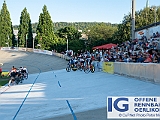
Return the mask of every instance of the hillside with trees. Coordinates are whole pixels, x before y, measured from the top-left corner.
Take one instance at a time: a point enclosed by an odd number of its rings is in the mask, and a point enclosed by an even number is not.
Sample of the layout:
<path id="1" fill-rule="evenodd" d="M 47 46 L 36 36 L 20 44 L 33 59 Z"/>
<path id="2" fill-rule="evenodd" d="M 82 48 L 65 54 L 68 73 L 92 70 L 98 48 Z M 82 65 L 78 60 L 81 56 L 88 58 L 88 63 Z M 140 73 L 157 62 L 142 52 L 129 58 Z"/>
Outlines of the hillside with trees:
<path id="1" fill-rule="evenodd" d="M 33 47 L 36 48 L 50 50 L 55 50 L 59 52 L 66 51 L 68 46 L 68 49 L 71 49 L 75 51 L 82 50 L 91 50 L 93 46 L 96 46 L 108 43 L 117 43 L 115 44 L 121 43 L 125 41 L 131 40 L 131 13 L 126 14 L 123 18 L 122 23 L 118 24 L 114 24 L 101 22 L 56 22 L 52 21 L 51 17 L 46 5 L 43 6 L 42 11 L 39 16 L 39 21 L 38 19 L 37 23 L 32 23 L 31 19 L 30 18 L 30 13 L 27 12 L 27 8 L 24 8 L 21 13 L 20 20 L 20 24 L 18 25 L 14 25 L 13 27 L 12 22 L 10 16 L 9 10 L 8 9 L 5 0 L 0 11 L 0 47 L 14 46 L 31 48 Z M 158 6 L 152 6 L 150 7 L 146 6 L 146 7 L 138 11 L 136 11 L 135 18 L 136 22 L 135 24 L 137 29 L 154 23 L 155 21 L 158 22 L 160 21 L 160 7 Z M 13 33 L 13 29 L 18 31 L 18 38 L 15 38 L 14 34 Z M 87 36 L 83 39 L 80 39 L 82 34 Z M 33 33 L 37 33 L 35 39 L 33 39 Z"/>
<path id="2" fill-rule="evenodd" d="M 63 28 L 71 26 L 76 28 L 78 30 L 82 30 L 84 32 L 89 28 L 96 25 L 101 24 L 101 22 L 53 22 L 54 28 L 54 30 L 55 32 L 60 29 Z M 38 22 L 36 23 L 32 23 L 32 30 L 34 34 L 36 31 L 36 27 L 37 29 Z M 109 25 L 114 27 L 115 25 L 115 27 L 119 25 L 117 24 L 105 23 L 104 21 L 104 24 Z M 18 25 L 14 25 L 13 28 L 16 30 L 18 30 Z"/>

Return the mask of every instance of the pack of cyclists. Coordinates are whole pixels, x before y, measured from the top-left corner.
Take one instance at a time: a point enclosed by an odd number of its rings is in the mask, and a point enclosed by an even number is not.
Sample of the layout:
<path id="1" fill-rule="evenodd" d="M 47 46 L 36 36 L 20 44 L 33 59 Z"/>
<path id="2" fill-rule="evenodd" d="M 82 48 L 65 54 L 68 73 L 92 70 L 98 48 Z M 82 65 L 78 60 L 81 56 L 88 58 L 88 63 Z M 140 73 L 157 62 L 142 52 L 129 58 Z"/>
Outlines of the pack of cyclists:
<path id="1" fill-rule="evenodd" d="M 15 68 L 14 65 L 9 73 L 10 79 L 8 85 L 9 86 L 10 86 L 12 82 L 12 84 L 17 84 L 22 83 L 23 80 L 28 78 L 28 71 L 26 67 L 23 67 Z"/>
<path id="2" fill-rule="evenodd" d="M 70 60 L 66 69 L 68 72 L 70 71 L 69 68 L 75 71 L 75 70 L 80 69 L 78 70 L 83 70 L 85 71 L 87 69 L 92 69 L 91 71 L 95 72 L 93 71 L 95 71 L 95 67 L 97 67 L 99 62 L 101 61 L 101 59 L 98 53 L 96 56 L 96 54 L 90 53 L 87 51 L 87 52 L 79 54 L 79 55 L 72 56 L 72 58 Z"/>

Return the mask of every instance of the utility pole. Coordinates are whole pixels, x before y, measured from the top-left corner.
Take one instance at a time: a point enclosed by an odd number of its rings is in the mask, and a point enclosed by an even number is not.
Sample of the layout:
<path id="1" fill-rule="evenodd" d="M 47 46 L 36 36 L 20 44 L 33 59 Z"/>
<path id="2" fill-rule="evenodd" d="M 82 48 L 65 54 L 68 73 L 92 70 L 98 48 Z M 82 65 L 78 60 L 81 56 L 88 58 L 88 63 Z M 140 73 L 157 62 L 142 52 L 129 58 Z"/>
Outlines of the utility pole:
<path id="1" fill-rule="evenodd" d="M 26 52 L 27 50 L 27 41 L 28 37 L 27 34 L 28 36 L 27 32 L 25 38 L 26 36 Z"/>
<path id="2" fill-rule="evenodd" d="M 135 38 L 135 1 L 137 0 L 132 0 L 132 40 L 136 39 Z"/>
<path id="3" fill-rule="evenodd" d="M 68 36 L 67 35 L 65 36 L 67 40 L 67 53 L 68 51 Z"/>

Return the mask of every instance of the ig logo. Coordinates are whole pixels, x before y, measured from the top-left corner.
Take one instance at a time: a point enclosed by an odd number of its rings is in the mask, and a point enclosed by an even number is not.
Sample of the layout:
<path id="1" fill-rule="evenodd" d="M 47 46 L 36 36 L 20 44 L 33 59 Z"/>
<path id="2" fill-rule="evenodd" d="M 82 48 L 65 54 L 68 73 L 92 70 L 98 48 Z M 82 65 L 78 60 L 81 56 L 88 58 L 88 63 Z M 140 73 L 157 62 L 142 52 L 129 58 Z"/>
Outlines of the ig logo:
<path id="1" fill-rule="evenodd" d="M 121 109 L 118 105 L 119 102 L 127 101 L 128 103 L 128 98 L 118 98 L 114 101 L 112 103 L 112 98 L 108 98 L 108 112 L 112 112 L 112 107 L 115 107 L 114 108 L 114 109 L 120 112 L 123 112 L 128 111 L 129 107 L 128 109 L 128 104 L 122 104 L 123 107 Z M 113 105 L 114 106 L 112 106 L 112 105 Z"/>

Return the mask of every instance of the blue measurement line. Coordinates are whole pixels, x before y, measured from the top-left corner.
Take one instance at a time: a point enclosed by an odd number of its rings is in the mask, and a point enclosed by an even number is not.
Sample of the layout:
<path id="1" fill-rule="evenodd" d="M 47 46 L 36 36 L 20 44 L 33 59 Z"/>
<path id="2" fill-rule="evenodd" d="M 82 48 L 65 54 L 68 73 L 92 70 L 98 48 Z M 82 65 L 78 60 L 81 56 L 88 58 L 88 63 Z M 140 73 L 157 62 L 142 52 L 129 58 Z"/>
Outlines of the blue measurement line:
<path id="1" fill-rule="evenodd" d="M 74 119 L 75 120 L 77 120 L 76 116 L 73 111 L 71 107 L 71 105 L 70 105 L 68 100 L 65 101 L 67 102 L 69 109 L 70 107 L 70 110 Z"/>
<path id="2" fill-rule="evenodd" d="M 61 88 L 61 85 L 59 81 L 58 82 L 58 83 Z"/>
<path id="3" fill-rule="evenodd" d="M 15 115 L 12 120 L 16 120 L 15 119 L 17 116 L 22 107 L 28 96 L 34 85 L 40 74 L 39 72 L 39 74 L 34 81 L 31 87 L 23 101 Z"/>
<path id="4" fill-rule="evenodd" d="M 77 120 L 75 113 L 74 113 L 70 104 L 68 100 L 66 100 L 67 103 L 72 115 L 74 119 L 75 120 Z M 60 88 L 61 86 L 60 81 L 58 81 L 58 84 Z M 56 74 L 55 77 L 57 77 Z"/>

